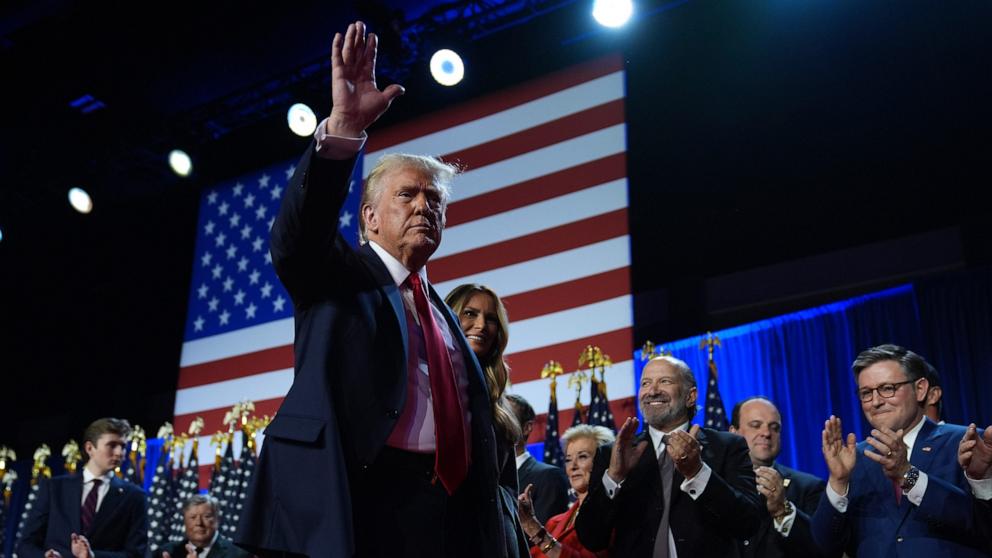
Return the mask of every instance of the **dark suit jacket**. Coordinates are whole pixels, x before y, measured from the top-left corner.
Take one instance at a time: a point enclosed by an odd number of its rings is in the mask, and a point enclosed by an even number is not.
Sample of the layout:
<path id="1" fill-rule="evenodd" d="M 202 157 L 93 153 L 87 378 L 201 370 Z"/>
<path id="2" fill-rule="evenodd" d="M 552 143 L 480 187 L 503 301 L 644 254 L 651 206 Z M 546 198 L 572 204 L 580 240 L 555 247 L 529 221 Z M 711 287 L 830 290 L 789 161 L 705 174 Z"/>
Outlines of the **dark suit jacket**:
<path id="1" fill-rule="evenodd" d="M 738 555 L 738 540 L 751 535 L 758 526 L 762 510 L 755 486 L 755 478 L 746 442 L 741 436 L 703 428 L 698 435 L 703 460 L 713 471 L 705 489 L 696 500 L 679 490 L 684 478 L 676 469 L 673 478 L 669 525 L 680 557 L 730 557 Z M 583 545 L 594 552 L 610 546 L 611 536 L 615 530 L 615 539 L 610 555 L 628 558 L 650 558 L 663 510 L 663 494 L 657 458 L 652 448 L 649 434 L 645 430 L 634 440 L 634 444 L 647 440 L 648 446 L 612 500 L 608 496 L 601 479 L 609 464 L 612 446 L 601 447 L 597 454 L 589 494 L 577 519 L 576 530 Z"/>
<path id="2" fill-rule="evenodd" d="M 41 482 L 35 504 L 28 514 L 16 552 L 20 558 L 41 558 L 48 549 L 55 549 L 64 557 L 72 557 L 70 533 L 84 534 L 97 558 L 144 558 L 147 546 L 146 494 L 138 487 L 114 477 L 87 534 L 81 532 L 82 473 L 76 475 L 55 477 Z"/>
<path id="3" fill-rule="evenodd" d="M 815 558 L 821 555 L 814 542 L 810 528 L 810 517 L 815 511 L 824 491 L 825 482 L 814 476 L 776 463 L 772 466 L 783 478 L 786 483 L 786 499 L 796 507 L 796 515 L 788 537 L 784 537 L 774 528 L 772 519 L 764 505 L 764 497 L 760 496 L 763 506 L 760 526 L 756 533 L 744 541 L 740 554 L 746 558 Z"/>
<path id="4" fill-rule="evenodd" d="M 354 251 L 337 230 L 337 215 L 345 197 L 354 160 L 332 161 L 317 157 L 311 143 L 290 181 L 272 231 L 271 248 L 274 266 L 292 298 L 295 312 L 295 380 L 273 421 L 269 425 L 234 541 L 264 557 L 284 552 L 314 556 L 351 556 L 354 550 L 351 490 L 380 452 L 404 408 L 407 384 L 407 335 L 406 314 L 399 291 L 384 264 L 368 245 Z M 467 482 L 480 503 L 472 519 L 477 532 L 472 534 L 484 556 L 503 556 L 506 548 L 498 499 L 496 447 L 489 399 L 482 372 L 455 318 L 433 288 L 429 289 L 434 305 L 446 314 L 447 323 L 463 354 L 468 373 L 471 420 L 472 464 Z M 516 473 L 512 467 L 503 469 L 507 475 Z"/>
<path id="5" fill-rule="evenodd" d="M 848 494 L 849 505 L 845 514 L 838 513 L 824 494 L 812 519 L 812 529 L 815 540 L 828 556 L 839 556 L 843 550 L 852 555 L 877 557 L 894 556 L 920 557 L 945 556 L 985 556 L 974 548 L 986 544 L 977 534 L 971 493 L 963 472 L 957 461 L 958 444 L 965 431 L 964 427 L 953 425 L 938 425 L 926 418 L 913 447 L 910 462 L 928 475 L 928 485 L 920 506 L 913 505 L 905 495 L 897 505 L 892 481 L 885 476 L 880 466 L 863 455 L 863 451 L 869 447 L 865 441 L 859 444 L 856 464 L 849 483 Z"/>
<path id="6" fill-rule="evenodd" d="M 569 482 L 562 468 L 541 462 L 530 456 L 517 471 L 521 491 L 531 484 L 533 485 L 532 498 L 536 518 L 542 524 L 552 517 L 565 512 L 568 508 L 568 494 Z"/>
<path id="7" fill-rule="evenodd" d="M 202 558 L 251 558 L 251 555 L 233 544 L 230 540 L 219 535 L 213 546 L 210 547 L 210 551 Z M 154 558 L 162 558 L 164 552 L 168 552 L 171 558 L 186 558 L 187 554 L 185 547 L 189 539 L 179 542 L 171 543 L 156 551 L 153 555 Z"/>

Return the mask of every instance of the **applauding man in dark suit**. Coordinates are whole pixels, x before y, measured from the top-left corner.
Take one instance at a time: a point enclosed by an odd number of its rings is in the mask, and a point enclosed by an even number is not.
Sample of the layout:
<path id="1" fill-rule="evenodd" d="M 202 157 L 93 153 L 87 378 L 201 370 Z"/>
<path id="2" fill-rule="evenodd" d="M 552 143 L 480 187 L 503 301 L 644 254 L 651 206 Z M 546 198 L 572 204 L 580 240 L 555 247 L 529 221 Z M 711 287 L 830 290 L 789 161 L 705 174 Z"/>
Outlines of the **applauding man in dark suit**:
<path id="1" fill-rule="evenodd" d="M 644 368 L 638 394 L 640 408 L 648 427 L 635 438 L 637 419 L 628 418 L 620 429 L 615 445 L 600 448 L 593 471 L 590 492 L 575 525 L 579 538 L 586 548 L 596 551 L 611 547 L 611 555 L 628 558 L 725 557 L 738 555 L 737 540 L 751 535 L 758 525 L 762 511 L 755 486 L 755 478 L 745 441 L 737 435 L 688 425 L 696 412 L 697 387 L 693 373 L 686 363 L 669 355 L 652 359 Z"/>
<path id="2" fill-rule="evenodd" d="M 781 449 L 782 419 L 777 407 L 769 400 L 763 397 L 751 397 L 737 403 L 732 412 L 731 431 L 744 437 L 749 447 L 751 460 L 755 470 L 758 490 L 764 501 L 767 513 L 763 514 L 761 524 L 757 532 L 750 538 L 742 541 L 742 556 L 761 558 L 795 557 L 812 558 L 820 555 L 814 544 L 810 530 L 810 516 L 815 510 L 824 491 L 824 481 L 776 462 Z"/>
<path id="3" fill-rule="evenodd" d="M 126 437 L 131 430 L 127 421 L 113 418 L 103 418 L 92 423 L 84 432 L 84 446 L 88 459 L 81 474 L 62 476 L 42 481 L 35 506 L 30 510 L 17 551 L 19 558 L 144 558 L 147 545 L 146 501 L 144 492 L 138 487 L 115 477 L 114 469 L 122 463 Z"/>

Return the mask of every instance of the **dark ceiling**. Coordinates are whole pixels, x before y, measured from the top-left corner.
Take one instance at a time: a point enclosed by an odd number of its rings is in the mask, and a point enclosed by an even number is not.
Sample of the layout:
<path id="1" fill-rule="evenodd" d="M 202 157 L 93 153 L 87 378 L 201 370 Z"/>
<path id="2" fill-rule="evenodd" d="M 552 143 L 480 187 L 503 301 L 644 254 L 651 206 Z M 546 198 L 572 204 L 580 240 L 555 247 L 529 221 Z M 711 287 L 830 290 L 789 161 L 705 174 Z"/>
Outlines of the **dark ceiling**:
<path id="1" fill-rule="evenodd" d="M 704 293 L 707 279 L 939 229 L 958 230 L 967 266 L 988 264 L 989 211 L 980 193 L 990 182 L 992 70 L 992 5 L 983 2 L 681 1 L 638 1 L 639 19 L 621 32 L 601 32 L 588 18 L 588 1 L 477 1 L 477 15 L 445 28 L 436 23 L 440 2 L 169 3 L 159 4 L 54 1 L 5 3 L 0 10 L 0 66 L 3 77 L 0 195 L 0 371 L 0 441 L 26 452 L 39 442 L 60 443 L 98 415 L 122 415 L 152 429 L 171 416 L 188 285 L 199 188 L 299 153 L 307 141 L 291 136 L 284 125 L 286 101 L 300 99 L 327 113 L 326 58 L 332 34 L 360 15 L 382 36 L 383 81 L 400 80 L 409 91 L 384 118 L 383 126 L 611 51 L 622 51 L 627 59 L 629 146 L 635 292 L 642 301 L 637 316 L 639 338 L 670 339 L 729 324 L 707 313 Z M 460 42 L 471 68 L 465 84 L 445 91 L 424 79 L 418 55 L 443 41 Z M 176 178 L 165 168 L 165 154 L 176 145 L 191 152 L 197 169 L 191 179 Z M 96 210 L 79 216 L 64 203 L 67 188 L 79 185 L 92 192 Z M 398 48 L 401 31 L 415 21 L 435 21 Z M 85 114 L 69 103 L 87 94 L 104 106 Z"/>

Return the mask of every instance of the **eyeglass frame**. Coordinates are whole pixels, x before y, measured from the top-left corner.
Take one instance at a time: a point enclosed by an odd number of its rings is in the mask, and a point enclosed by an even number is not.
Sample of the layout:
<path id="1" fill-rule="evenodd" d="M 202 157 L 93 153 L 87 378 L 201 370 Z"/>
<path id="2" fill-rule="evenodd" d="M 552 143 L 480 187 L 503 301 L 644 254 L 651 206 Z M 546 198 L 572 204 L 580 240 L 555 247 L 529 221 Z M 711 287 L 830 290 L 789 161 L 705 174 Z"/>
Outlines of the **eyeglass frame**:
<path id="1" fill-rule="evenodd" d="M 899 388 L 903 385 L 914 383 L 925 378 L 918 378 L 913 380 L 908 380 L 900 382 L 889 382 L 881 384 L 873 388 L 859 388 L 857 392 L 860 402 L 867 403 L 872 401 L 876 392 L 881 399 L 889 399 L 894 397 Z M 881 389 L 892 385 L 892 393 L 889 395 L 884 395 L 881 390 Z"/>

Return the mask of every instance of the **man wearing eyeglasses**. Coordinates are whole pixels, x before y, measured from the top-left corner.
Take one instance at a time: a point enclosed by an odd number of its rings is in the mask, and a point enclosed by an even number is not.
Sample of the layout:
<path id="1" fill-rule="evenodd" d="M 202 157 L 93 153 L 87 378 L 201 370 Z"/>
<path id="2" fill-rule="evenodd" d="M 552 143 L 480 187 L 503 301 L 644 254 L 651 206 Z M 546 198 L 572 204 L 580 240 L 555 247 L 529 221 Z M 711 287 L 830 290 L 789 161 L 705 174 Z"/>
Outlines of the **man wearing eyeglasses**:
<path id="1" fill-rule="evenodd" d="M 939 425 L 925 417 L 928 390 L 927 363 L 920 355 L 896 345 L 881 345 L 862 351 L 852 365 L 863 412 L 872 429 L 868 438 L 858 444 L 853 433 L 844 438 L 840 419 L 834 416 L 827 420 L 822 435 L 822 449 L 829 472 L 828 486 L 812 521 L 814 539 L 828 555 L 839 556 L 841 552 L 861 556 L 987 556 L 980 549 L 986 545 L 976 530 L 970 485 L 957 461 L 958 445 L 966 429 L 956 425 Z"/>

